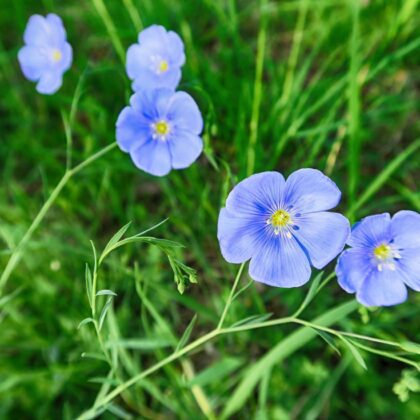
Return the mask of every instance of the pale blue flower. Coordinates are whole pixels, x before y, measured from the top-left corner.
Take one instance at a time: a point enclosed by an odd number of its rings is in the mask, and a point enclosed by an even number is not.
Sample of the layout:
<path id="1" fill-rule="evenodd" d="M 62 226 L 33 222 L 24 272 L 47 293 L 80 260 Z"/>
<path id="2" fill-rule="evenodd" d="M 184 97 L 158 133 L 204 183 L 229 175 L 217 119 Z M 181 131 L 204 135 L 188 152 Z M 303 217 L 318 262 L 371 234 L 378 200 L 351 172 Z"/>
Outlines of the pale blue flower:
<path id="1" fill-rule="evenodd" d="M 392 217 L 387 213 L 366 217 L 354 226 L 348 242 L 351 247 L 343 252 L 339 258 L 336 270 L 338 281 L 342 288 L 349 293 L 356 293 L 357 300 L 365 306 L 389 306 L 401 303 L 407 299 L 407 286 L 420 292 L 420 214 L 412 211 L 400 211 Z"/>
<path id="2" fill-rule="evenodd" d="M 191 165 L 201 154 L 203 148 L 203 144 L 200 134 L 203 128 L 203 121 L 198 106 L 190 95 L 184 92 L 174 92 L 169 88 L 140 91 L 131 96 L 130 105 L 123 109 L 118 118 L 116 126 L 116 132 L 117 142 L 121 150 L 128 153 L 137 167 L 153 175 L 163 176 L 169 173 L 171 169 L 182 169 Z"/>
<path id="3" fill-rule="evenodd" d="M 311 265 L 319 269 L 323 268 L 341 252 L 350 232 L 349 221 L 340 214 L 326 211 L 338 205 L 341 194 L 335 183 L 316 169 L 301 169 L 291 174 L 287 180 L 278 172 L 265 172 L 254 175 L 242 181 L 232 190 L 227 199 L 226 206 L 220 212 L 218 226 L 218 236 L 222 254 L 227 261 L 233 263 L 240 263 L 250 260 L 249 273 L 254 280 L 273 286 L 282 287 L 295 287 L 303 285 L 310 279 Z"/>
<path id="4" fill-rule="evenodd" d="M 46 94 L 53 94 L 61 87 L 63 73 L 70 68 L 72 61 L 72 48 L 66 39 L 66 32 L 60 17 L 54 14 L 49 14 L 45 17 L 37 15 L 31 16 L 27 24 L 24 34 L 24 38 L 25 46 L 20 49 L 18 54 L 18 58 L 22 71 L 26 78 L 32 81 L 37 82 L 36 89 L 39 93 Z"/>
<path id="5" fill-rule="evenodd" d="M 179 83 L 181 78 L 181 68 L 185 62 L 184 46 L 180 37 L 174 31 L 167 31 L 163 26 L 153 25 L 140 32 L 138 39 L 138 43 L 130 46 L 127 52 L 126 70 L 129 78 L 133 80 L 132 88 L 136 91 L 143 89 L 150 89 L 163 87 L 175 89 Z"/>

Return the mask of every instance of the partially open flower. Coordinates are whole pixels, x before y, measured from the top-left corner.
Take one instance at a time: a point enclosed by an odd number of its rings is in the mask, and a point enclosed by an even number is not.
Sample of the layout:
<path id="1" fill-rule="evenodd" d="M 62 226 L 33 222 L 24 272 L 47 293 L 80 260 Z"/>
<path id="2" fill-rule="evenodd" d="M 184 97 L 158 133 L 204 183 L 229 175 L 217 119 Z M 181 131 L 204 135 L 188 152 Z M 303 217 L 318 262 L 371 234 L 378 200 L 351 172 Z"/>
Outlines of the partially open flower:
<path id="1" fill-rule="evenodd" d="M 351 247 L 343 252 L 339 258 L 336 270 L 338 281 L 341 287 L 349 293 L 356 293 L 357 300 L 365 306 L 390 306 L 404 302 L 407 298 L 407 286 L 420 292 L 420 214 L 412 211 L 400 211 L 392 217 L 387 213 L 366 217 L 354 226 L 348 242 Z"/>

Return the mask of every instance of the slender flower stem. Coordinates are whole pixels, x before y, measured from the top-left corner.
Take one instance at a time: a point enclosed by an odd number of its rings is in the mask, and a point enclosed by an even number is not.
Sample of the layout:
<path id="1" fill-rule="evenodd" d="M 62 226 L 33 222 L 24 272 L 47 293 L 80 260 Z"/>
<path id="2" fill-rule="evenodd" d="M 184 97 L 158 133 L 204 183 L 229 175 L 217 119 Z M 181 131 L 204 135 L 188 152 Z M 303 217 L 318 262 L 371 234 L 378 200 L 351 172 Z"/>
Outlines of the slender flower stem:
<path id="1" fill-rule="evenodd" d="M 244 268 L 245 264 L 246 263 L 242 263 L 239 269 L 237 274 L 233 285 L 226 303 L 222 314 L 217 327 L 217 330 L 220 330 L 222 326 L 230 306 L 232 302 L 233 298 Z"/>
<path id="2" fill-rule="evenodd" d="M 30 240 L 33 234 L 39 226 L 64 187 L 73 176 L 92 163 L 116 147 L 117 143 L 112 143 L 91 156 L 73 168 L 66 171 L 48 198 L 43 205 L 23 237 L 12 253 L 0 278 L 0 297 L 12 273 L 22 257 L 24 249 Z"/>
<path id="3" fill-rule="evenodd" d="M 77 420 L 86 420 L 95 416 L 97 411 L 104 407 L 119 395 L 134 384 L 168 364 L 195 350 L 207 342 L 219 336 L 226 334 L 252 330 L 262 328 L 289 323 L 296 323 L 308 327 L 328 332 L 337 336 L 342 335 L 386 345 L 398 347 L 398 343 L 367 336 L 335 330 L 330 328 L 292 317 L 285 317 L 259 323 L 242 325 L 237 327 L 222 328 L 221 326 L 204 335 L 183 348 L 173 353 L 164 359 L 137 375 L 125 382 L 119 385 L 112 391 L 101 399 L 97 400 L 91 408 L 79 416 Z M 375 352 L 402 361 L 402 359 L 395 355 L 382 352 L 379 350 L 371 349 Z M 238 282 L 243 266 L 239 270 L 233 289 L 234 290 Z M 226 314 L 230 304 L 229 299 L 225 308 L 224 315 Z"/>
<path id="4" fill-rule="evenodd" d="M 83 420 L 90 419 L 94 414 L 98 408 L 102 407 L 111 401 L 125 390 L 133 385 L 137 382 L 166 365 L 195 349 L 219 335 L 221 331 L 214 330 L 209 333 L 199 338 L 185 347 L 173 353 L 164 359 L 127 381 L 118 386 L 101 400 L 95 403 L 93 407 L 78 417 L 78 420 Z"/>

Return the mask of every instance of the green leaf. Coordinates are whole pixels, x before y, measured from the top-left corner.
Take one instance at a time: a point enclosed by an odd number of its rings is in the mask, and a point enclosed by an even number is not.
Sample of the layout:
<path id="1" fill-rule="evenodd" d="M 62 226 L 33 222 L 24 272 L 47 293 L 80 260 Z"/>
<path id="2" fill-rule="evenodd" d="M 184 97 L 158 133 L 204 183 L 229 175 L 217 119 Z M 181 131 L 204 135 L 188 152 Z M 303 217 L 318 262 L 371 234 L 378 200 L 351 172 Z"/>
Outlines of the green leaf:
<path id="1" fill-rule="evenodd" d="M 107 348 L 118 347 L 129 349 L 147 351 L 169 347 L 173 345 L 173 341 L 168 339 L 156 338 L 143 338 L 145 339 L 137 338 L 127 339 L 113 340 L 107 341 L 105 345 Z"/>
<path id="2" fill-rule="evenodd" d="M 238 321 L 232 325 L 231 326 L 232 328 L 235 327 L 257 323 L 266 321 L 267 320 L 274 314 L 272 313 L 265 313 L 267 314 L 263 314 L 253 315 Z"/>
<path id="3" fill-rule="evenodd" d="M 244 360 L 230 357 L 226 357 L 215 363 L 209 367 L 205 369 L 196 375 L 187 385 L 191 387 L 195 385 L 202 386 L 214 383 L 218 383 L 224 378 L 230 376 L 232 372 L 238 369 L 244 362 Z"/>
<path id="4" fill-rule="evenodd" d="M 416 343 L 408 341 L 406 342 L 399 343 L 400 348 L 407 352 L 412 354 L 416 354 L 420 355 L 420 345 Z"/>
<path id="5" fill-rule="evenodd" d="M 88 352 L 83 352 L 81 355 L 82 358 L 87 358 L 94 359 L 102 361 L 106 361 L 106 359 L 104 355 L 100 353 Z"/>
<path id="6" fill-rule="evenodd" d="M 90 307 L 92 307 L 92 293 L 93 283 L 92 276 L 89 265 L 86 262 L 85 270 L 85 274 L 86 290 L 89 302 Z"/>
<path id="7" fill-rule="evenodd" d="M 336 346 L 334 342 L 334 340 L 332 336 L 324 331 L 314 328 L 313 328 L 316 333 L 330 346 L 332 347 L 334 351 L 338 353 L 338 355 L 342 355 L 341 354 L 339 350 Z"/>
<path id="8" fill-rule="evenodd" d="M 280 362 L 292 354 L 318 335 L 313 329 L 306 327 L 302 327 L 281 341 L 249 368 L 244 372 L 242 380 L 228 400 L 224 410 L 222 414 L 222 418 L 228 418 L 241 409 L 247 400 L 251 395 L 255 387 L 267 371 Z M 346 317 L 358 308 L 358 303 L 353 300 L 330 310 L 321 316 L 315 319 L 312 323 L 326 327 L 331 325 Z"/>
<path id="9" fill-rule="evenodd" d="M 117 244 L 122 237 L 126 232 L 130 226 L 132 222 L 131 221 L 129 222 L 117 231 L 114 235 L 109 241 L 105 247 L 103 253 L 101 254 L 107 254 L 109 249 L 113 248 L 115 244 Z"/>
<path id="10" fill-rule="evenodd" d="M 367 370 L 367 367 L 365 362 L 359 351 L 353 344 L 351 341 L 345 338 L 341 335 L 338 337 L 343 341 L 350 351 L 354 358 L 358 363 L 358 364 L 366 370 Z"/>
<path id="11" fill-rule="evenodd" d="M 420 146 L 420 139 L 418 139 L 412 143 L 403 151 L 392 160 L 373 180 L 350 209 L 348 212 L 349 215 L 353 215 L 357 210 L 375 194 L 390 177 L 401 165 L 404 161 L 408 159 Z"/>
<path id="12" fill-rule="evenodd" d="M 79 324 L 77 328 L 78 329 L 79 329 L 83 326 L 89 323 L 93 323 L 95 322 L 93 318 L 89 317 L 84 319 L 79 323 Z"/>
<path id="13" fill-rule="evenodd" d="M 175 351 L 176 352 L 183 348 L 188 341 L 191 335 L 193 329 L 197 320 L 197 314 L 195 314 L 185 330 L 180 340 L 179 341 Z"/>
<path id="14" fill-rule="evenodd" d="M 302 313 L 303 311 L 309 304 L 317 293 L 318 287 L 320 283 L 324 273 L 320 272 L 314 279 L 311 283 L 309 290 L 303 302 L 294 315 L 296 317 Z"/>
<path id="15" fill-rule="evenodd" d="M 107 313 L 112 303 L 113 297 L 110 297 L 105 304 L 101 312 L 99 320 L 99 330 L 101 330 Z"/>
<path id="16" fill-rule="evenodd" d="M 105 290 L 101 290 L 96 293 L 96 296 L 102 296 L 107 295 L 112 296 L 116 296 L 118 295 L 114 292 L 113 291 L 104 289 Z"/>

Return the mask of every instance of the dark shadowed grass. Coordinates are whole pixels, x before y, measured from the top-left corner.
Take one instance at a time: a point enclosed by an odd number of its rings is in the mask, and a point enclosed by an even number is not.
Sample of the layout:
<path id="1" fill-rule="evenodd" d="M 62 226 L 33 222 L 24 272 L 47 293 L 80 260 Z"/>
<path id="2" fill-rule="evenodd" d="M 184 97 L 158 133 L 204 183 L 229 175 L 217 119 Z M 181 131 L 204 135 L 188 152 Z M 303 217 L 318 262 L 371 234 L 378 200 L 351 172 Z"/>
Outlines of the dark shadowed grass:
<path id="1" fill-rule="evenodd" d="M 238 268 L 225 263 L 220 255 L 216 235 L 217 216 L 229 189 L 249 173 L 275 169 L 287 174 L 301 167 L 316 167 L 332 177 L 344 193 L 340 209 L 354 221 L 368 214 L 403 209 L 420 210 L 419 178 L 420 172 L 419 92 L 419 13 L 417 0 L 346 1 L 342 0 L 294 1 L 194 1 L 136 0 L 75 2 L 3 0 L 0 15 L 0 147 L 2 183 L 0 189 L 1 271 L 65 173 L 115 141 L 115 120 L 131 94 L 123 66 L 125 52 L 141 28 L 157 22 L 180 33 L 186 45 L 187 60 L 181 88 L 191 93 L 199 103 L 205 118 L 205 153 L 193 167 L 159 180 L 137 170 L 116 147 L 68 178 L 32 234 L 5 283 L 0 300 L 0 418 L 75 418 L 120 383 L 138 375 L 171 354 L 193 317 L 197 315 L 189 342 L 216 328 Z M 342 358 L 312 329 L 298 335 L 304 346 L 295 348 L 298 325 L 289 324 L 221 336 L 205 345 L 203 349 L 162 368 L 119 395 L 103 414 L 105 418 L 139 416 L 146 418 L 214 418 L 235 409 L 239 418 L 419 418 L 418 394 L 401 403 L 392 388 L 408 365 L 360 350 L 369 371 L 364 371 L 339 342 Z M 117 370 L 110 375 L 91 324 L 76 329 L 81 320 L 91 315 L 85 288 L 85 263 L 92 265 L 91 239 L 100 251 L 120 227 L 132 220 L 129 236 L 170 218 L 153 232 L 153 236 L 181 243 L 186 247 L 176 250 L 177 258 L 198 271 L 198 284 L 188 285 L 183 295 L 178 293 L 168 261 L 160 249 L 142 243 L 126 245 L 108 256 L 99 272 L 99 289 L 110 289 L 116 293 L 104 325 L 104 347 L 116 354 Z M 20 72 L 16 58 L 26 21 L 32 13 L 57 12 L 65 22 L 76 61 L 65 76 L 63 88 L 53 97 L 40 96 Z M 418 341 L 419 296 L 412 292 L 407 303 L 391 309 L 368 310 L 361 307 L 333 320 L 337 329 L 389 340 Z M 274 318 L 289 316 L 300 306 L 309 288 L 286 290 L 267 288 L 252 283 L 232 304 L 225 320 L 226 328 L 241 319 L 272 313 Z M 311 321 L 350 299 L 331 279 L 301 316 Z M 97 301 L 101 308 L 109 296 L 100 296 Z M 249 279 L 244 276 L 239 287 L 247 286 Z"/>

